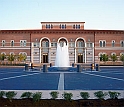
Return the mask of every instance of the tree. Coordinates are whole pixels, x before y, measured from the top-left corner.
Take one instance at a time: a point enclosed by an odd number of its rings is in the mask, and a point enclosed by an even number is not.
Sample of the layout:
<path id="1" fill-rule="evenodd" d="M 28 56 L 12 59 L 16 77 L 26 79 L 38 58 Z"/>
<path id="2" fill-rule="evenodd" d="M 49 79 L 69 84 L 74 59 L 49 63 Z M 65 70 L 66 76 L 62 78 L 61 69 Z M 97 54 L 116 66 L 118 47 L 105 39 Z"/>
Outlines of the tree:
<path id="1" fill-rule="evenodd" d="M 5 60 L 6 57 L 4 53 L 2 53 L 1 55 L 0 53 L 0 58 L 1 62 Z"/>
<path id="2" fill-rule="evenodd" d="M 100 56 L 100 61 L 104 61 L 104 62 L 108 61 L 108 55 L 104 54 Z"/>
<path id="3" fill-rule="evenodd" d="M 123 53 L 120 57 L 120 59 L 123 63 L 123 67 L 124 65 L 124 55 Z"/>
<path id="4" fill-rule="evenodd" d="M 114 54 L 110 56 L 112 57 L 111 58 L 114 63 L 117 59 L 117 56 Z"/>
<path id="5" fill-rule="evenodd" d="M 9 57 L 7 58 L 9 62 L 10 60 L 11 64 L 15 59 L 15 55 L 11 54 L 7 56 Z"/>
<path id="6" fill-rule="evenodd" d="M 26 54 L 23 54 L 21 53 L 18 58 L 19 61 L 25 61 L 27 57 Z"/>
<path id="7" fill-rule="evenodd" d="M 6 58 L 4 53 L 0 54 L 0 60 L 3 61 L 4 61 L 5 57 Z"/>

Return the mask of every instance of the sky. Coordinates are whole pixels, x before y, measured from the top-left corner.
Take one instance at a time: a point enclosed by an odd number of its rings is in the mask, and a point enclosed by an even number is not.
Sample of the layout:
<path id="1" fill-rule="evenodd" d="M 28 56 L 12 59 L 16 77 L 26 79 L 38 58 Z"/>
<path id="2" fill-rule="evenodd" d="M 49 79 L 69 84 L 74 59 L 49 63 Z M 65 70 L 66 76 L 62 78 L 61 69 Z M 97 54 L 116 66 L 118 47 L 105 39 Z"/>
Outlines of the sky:
<path id="1" fill-rule="evenodd" d="M 19 29 L 41 29 L 41 23 L 39 22 L 85 22 L 84 29 L 91 29 L 110 30 L 124 30 L 124 0 L 0 0 L 0 30 L 8 30 L 8 29 L 12 30 Z"/>

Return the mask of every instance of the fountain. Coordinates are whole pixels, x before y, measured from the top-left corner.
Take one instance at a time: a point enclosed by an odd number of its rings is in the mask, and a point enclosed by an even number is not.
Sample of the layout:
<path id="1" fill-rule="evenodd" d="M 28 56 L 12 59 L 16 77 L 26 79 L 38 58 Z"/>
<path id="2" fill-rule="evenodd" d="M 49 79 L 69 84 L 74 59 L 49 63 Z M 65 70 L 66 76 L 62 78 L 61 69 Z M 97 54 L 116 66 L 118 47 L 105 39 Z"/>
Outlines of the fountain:
<path id="1" fill-rule="evenodd" d="M 60 43 L 57 44 L 56 58 L 55 61 L 55 67 L 70 67 L 69 55 L 68 50 L 68 45 L 66 45 L 65 41 L 63 44 L 63 47 L 60 46 Z"/>
<path id="2" fill-rule="evenodd" d="M 49 71 L 72 71 L 73 68 L 70 66 L 69 55 L 68 49 L 68 45 L 66 45 L 65 41 L 63 44 L 63 47 L 60 46 L 60 43 L 57 44 L 56 57 L 55 62 L 55 66 L 49 68 Z"/>

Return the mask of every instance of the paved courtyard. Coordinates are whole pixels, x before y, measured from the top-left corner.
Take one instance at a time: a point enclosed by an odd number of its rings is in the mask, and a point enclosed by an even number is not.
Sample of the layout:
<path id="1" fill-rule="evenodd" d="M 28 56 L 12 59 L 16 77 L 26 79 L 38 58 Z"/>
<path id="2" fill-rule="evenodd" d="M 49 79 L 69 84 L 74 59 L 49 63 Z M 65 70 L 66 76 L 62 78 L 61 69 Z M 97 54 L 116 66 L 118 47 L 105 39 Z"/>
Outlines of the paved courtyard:
<path id="1" fill-rule="evenodd" d="M 82 73 L 72 72 L 66 72 L 68 71 L 62 72 L 58 72 L 60 71 L 54 72 L 50 72 L 44 73 L 41 71 L 33 70 L 35 71 L 24 71 L 24 68 L 0 68 L 0 90 L 124 90 L 124 67 L 104 67 L 99 71 L 89 71 L 91 70 L 84 71 L 80 72 Z"/>

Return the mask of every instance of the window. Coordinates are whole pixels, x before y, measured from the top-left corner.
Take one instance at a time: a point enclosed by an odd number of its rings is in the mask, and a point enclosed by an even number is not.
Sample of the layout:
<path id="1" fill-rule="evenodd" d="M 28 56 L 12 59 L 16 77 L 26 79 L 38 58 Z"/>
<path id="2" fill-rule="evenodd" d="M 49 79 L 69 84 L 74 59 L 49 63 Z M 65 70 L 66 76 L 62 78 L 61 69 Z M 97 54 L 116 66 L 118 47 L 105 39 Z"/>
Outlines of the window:
<path id="1" fill-rule="evenodd" d="M 120 46 L 123 47 L 124 47 L 124 41 L 120 41 Z"/>
<path id="2" fill-rule="evenodd" d="M 122 52 L 121 51 L 120 56 L 123 55 L 124 55 L 124 52 Z"/>
<path id="3" fill-rule="evenodd" d="M 99 43 L 100 47 L 106 47 L 106 41 L 104 40 L 101 41 L 100 39 Z"/>
<path id="4" fill-rule="evenodd" d="M 52 24 L 46 24 L 46 29 L 50 29 L 54 27 L 53 26 Z"/>
<path id="5" fill-rule="evenodd" d="M 78 47 L 84 47 L 84 42 L 82 41 L 78 41 L 77 44 Z"/>
<path id="6" fill-rule="evenodd" d="M 76 25 L 76 29 L 80 29 L 80 25 Z"/>
<path id="7" fill-rule="evenodd" d="M 6 55 L 6 53 L 4 52 L 2 52 L 0 53 Z"/>
<path id="8" fill-rule="evenodd" d="M 107 46 L 106 45 L 106 42 L 104 40 L 103 42 L 103 47 Z"/>
<path id="9" fill-rule="evenodd" d="M 2 45 L 4 48 L 5 44 L 5 40 L 2 40 Z"/>
<path id="10" fill-rule="evenodd" d="M 23 41 L 23 46 L 26 46 L 26 40 Z"/>
<path id="11" fill-rule="evenodd" d="M 102 47 L 102 41 L 100 41 L 100 47 Z"/>
<path id="12" fill-rule="evenodd" d="M 91 43 L 87 43 L 87 47 L 88 47 L 92 48 L 93 46 L 93 44 Z"/>
<path id="13" fill-rule="evenodd" d="M 73 29 L 80 29 L 80 25 L 76 25 L 78 24 L 74 25 L 73 24 Z"/>
<path id="14" fill-rule="evenodd" d="M 63 47 L 64 46 L 64 42 L 62 41 L 60 41 L 60 46 Z"/>
<path id="15" fill-rule="evenodd" d="M 75 43 L 74 45 L 74 42 L 70 42 L 69 45 L 69 47 L 74 47 Z"/>
<path id="16" fill-rule="evenodd" d="M 23 46 L 23 41 L 20 41 L 20 46 Z"/>
<path id="17" fill-rule="evenodd" d="M 23 45 L 25 48 L 26 44 L 26 40 L 20 40 L 20 44 L 21 48 Z"/>
<path id="18" fill-rule="evenodd" d="M 62 26 L 60 23 L 60 28 L 62 29 L 66 29 L 66 24 L 62 24 Z"/>
<path id="19" fill-rule="evenodd" d="M 34 42 L 34 47 L 39 47 L 39 43 L 38 42 Z"/>
<path id="20" fill-rule="evenodd" d="M 14 52 L 10 52 L 10 55 L 14 55 Z"/>
<path id="21" fill-rule="evenodd" d="M 112 52 L 111 55 L 116 55 L 116 53 L 114 52 Z"/>
<path id="22" fill-rule="evenodd" d="M 53 42 L 52 44 L 51 42 L 51 47 L 56 47 L 57 45 L 57 43 Z"/>
<path id="23" fill-rule="evenodd" d="M 115 47 L 115 41 L 113 39 L 112 43 L 112 47 Z"/>
<path id="24" fill-rule="evenodd" d="M 42 43 L 42 47 L 49 47 L 49 42 L 47 41 L 43 41 Z"/>
<path id="25" fill-rule="evenodd" d="M 93 47 L 92 43 L 90 43 L 90 47 Z"/>
<path id="26" fill-rule="evenodd" d="M 9 45 L 14 46 L 14 40 L 11 40 L 11 44 Z"/>

